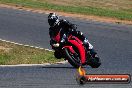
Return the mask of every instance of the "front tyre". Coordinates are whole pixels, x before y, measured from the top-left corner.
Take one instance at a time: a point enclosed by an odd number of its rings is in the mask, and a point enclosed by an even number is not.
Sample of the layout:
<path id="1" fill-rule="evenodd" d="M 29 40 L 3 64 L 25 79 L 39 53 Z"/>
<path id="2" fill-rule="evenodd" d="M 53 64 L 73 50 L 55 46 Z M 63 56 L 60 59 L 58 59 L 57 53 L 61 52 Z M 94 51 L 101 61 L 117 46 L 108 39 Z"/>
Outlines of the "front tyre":
<path id="1" fill-rule="evenodd" d="M 78 68 L 80 65 L 80 59 L 77 53 L 73 54 L 71 53 L 69 49 L 65 48 L 64 47 L 65 57 L 68 61 L 73 67 Z"/>
<path id="2" fill-rule="evenodd" d="M 60 53 L 56 51 L 54 53 L 55 58 L 59 59 L 63 58 L 62 57 L 61 53 Z"/>

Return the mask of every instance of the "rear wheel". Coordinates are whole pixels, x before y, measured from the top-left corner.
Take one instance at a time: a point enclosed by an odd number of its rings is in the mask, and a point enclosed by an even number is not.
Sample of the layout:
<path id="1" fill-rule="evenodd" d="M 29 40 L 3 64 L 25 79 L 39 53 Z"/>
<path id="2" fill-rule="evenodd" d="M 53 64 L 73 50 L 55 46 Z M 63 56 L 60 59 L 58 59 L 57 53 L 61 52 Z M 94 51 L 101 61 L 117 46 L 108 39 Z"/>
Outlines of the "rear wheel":
<path id="1" fill-rule="evenodd" d="M 74 54 L 70 52 L 70 50 L 66 48 L 64 48 L 65 55 L 65 59 L 66 57 L 68 61 L 73 67 L 78 68 L 80 65 L 80 58 L 77 52 L 74 53 Z"/>
<path id="2" fill-rule="evenodd" d="M 96 57 L 91 59 L 90 64 L 89 65 L 93 68 L 98 68 L 101 64 L 100 58 L 98 56 Z"/>

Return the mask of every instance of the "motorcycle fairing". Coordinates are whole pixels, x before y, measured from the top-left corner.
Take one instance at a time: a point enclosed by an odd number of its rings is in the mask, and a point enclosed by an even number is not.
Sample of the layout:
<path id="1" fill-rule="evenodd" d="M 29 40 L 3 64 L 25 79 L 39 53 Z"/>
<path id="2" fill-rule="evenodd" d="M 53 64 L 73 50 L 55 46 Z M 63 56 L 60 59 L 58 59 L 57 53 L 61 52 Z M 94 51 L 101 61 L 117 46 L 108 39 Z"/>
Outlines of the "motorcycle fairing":
<path id="1" fill-rule="evenodd" d="M 80 59 L 81 59 L 81 62 L 82 64 L 85 64 L 85 61 L 86 61 L 86 57 L 85 57 L 85 49 L 84 46 L 82 45 L 83 44 L 82 41 L 78 39 L 77 37 L 69 37 L 68 42 L 70 42 L 71 44 L 75 45 L 78 49 L 80 54 Z M 66 47 L 67 48 L 70 47 L 69 49 L 71 50 L 72 53 L 74 49 L 73 49 L 73 47 L 69 46 Z M 73 39 L 74 38 L 74 39 Z M 71 48 L 72 48 L 72 49 Z M 74 52 L 75 52 L 75 51 Z"/>

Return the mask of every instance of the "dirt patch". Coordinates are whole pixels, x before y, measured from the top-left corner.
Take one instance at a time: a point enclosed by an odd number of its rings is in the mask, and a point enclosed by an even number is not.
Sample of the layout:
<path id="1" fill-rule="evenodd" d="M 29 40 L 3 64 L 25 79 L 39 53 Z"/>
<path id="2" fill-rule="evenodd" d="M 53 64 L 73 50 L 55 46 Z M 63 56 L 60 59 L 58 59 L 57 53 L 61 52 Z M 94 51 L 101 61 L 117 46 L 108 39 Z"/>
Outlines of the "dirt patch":
<path id="1" fill-rule="evenodd" d="M 8 48 L 1 46 L 0 47 L 0 51 L 4 52 L 8 52 L 13 48 Z"/>
<path id="2" fill-rule="evenodd" d="M 14 5 L 10 5 L 0 4 L 0 7 L 9 8 L 21 10 L 32 11 L 32 12 L 45 13 L 55 12 L 60 15 L 68 17 L 75 17 L 80 19 L 89 20 L 97 21 L 104 22 L 112 23 L 123 24 L 131 24 L 132 26 L 132 21 L 124 20 L 120 20 L 115 18 L 103 17 L 90 15 L 86 15 L 78 14 L 68 13 L 56 11 L 48 10 L 43 10 L 37 9 L 27 8 L 22 6 Z"/>

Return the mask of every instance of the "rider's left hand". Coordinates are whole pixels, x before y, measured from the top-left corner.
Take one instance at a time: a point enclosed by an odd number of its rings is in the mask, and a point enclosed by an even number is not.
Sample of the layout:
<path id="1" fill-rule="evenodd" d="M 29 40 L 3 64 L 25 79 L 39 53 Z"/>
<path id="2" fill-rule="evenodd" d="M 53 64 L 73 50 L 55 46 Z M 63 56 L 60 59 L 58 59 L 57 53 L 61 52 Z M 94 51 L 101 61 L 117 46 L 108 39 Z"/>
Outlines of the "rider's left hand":
<path id="1" fill-rule="evenodd" d="M 61 45 L 58 43 L 53 44 L 54 47 L 59 47 Z"/>

